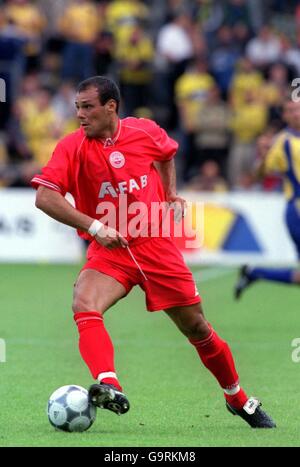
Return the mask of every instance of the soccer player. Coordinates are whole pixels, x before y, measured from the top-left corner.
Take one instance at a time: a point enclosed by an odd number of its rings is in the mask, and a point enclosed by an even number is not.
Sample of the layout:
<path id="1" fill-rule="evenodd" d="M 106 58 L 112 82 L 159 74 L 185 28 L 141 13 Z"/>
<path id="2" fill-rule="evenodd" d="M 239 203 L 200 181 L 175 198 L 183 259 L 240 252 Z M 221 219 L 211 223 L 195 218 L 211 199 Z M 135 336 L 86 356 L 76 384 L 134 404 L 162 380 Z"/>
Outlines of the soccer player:
<path id="1" fill-rule="evenodd" d="M 283 115 L 284 120 L 288 126 L 278 134 L 273 144 L 262 156 L 262 158 L 256 170 L 257 177 L 274 173 L 278 173 L 283 175 L 287 200 L 285 216 L 285 220 L 288 230 L 296 248 L 298 258 L 300 258 L 300 102 L 294 102 L 290 98 L 284 102 Z M 238 281 L 235 286 L 234 292 L 236 299 L 240 298 L 242 294 L 250 285 L 259 280 L 265 280 L 279 283 L 300 285 L 300 271 L 294 268 L 277 268 L 252 267 L 245 265 L 240 270 Z"/>
<path id="2" fill-rule="evenodd" d="M 91 240 L 87 253 L 87 261 L 80 272 L 75 285 L 73 303 L 74 319 L 78 327 L 80 352 L 92 375 L 97 382 L 89 388 L 90 399 L 96 406 L 110 410 L 118 414 L 125 414 L 129 409 L 129 402 L 123 391 L 114 367 L 114 347 L 104 324 L 104 313 L 115 303 L 130 292 L 133 286 L 138 285 L 144 290 L 148 311 L 164 310 L 197 351 L 203 363 L 216 378 L 224 393 L 227 408 L 234 415 L 241 416 L 252 428 L 272 428 L 276 426 L 272 419 L 262 410 L 260 401 L 255 398 L 249 398 L 239 384 L 239 379 L 230 349 L 226 342 L 220 338 L 204 317 L 194 280 L 181 255 L 170 238 L 162 236 L 135 236 L 132 231 L 122 236 L 120 224 L 115 227 L 112 221 L 105 224 L 99 220 L 110 202 L 120 214 L 122 201 L 126 193 L 129 213 L 133 203 L 143 203 L 149 208 L 153 202 L 163 201 L 177 204 L 177 213 L 184 214 L 185 201 L 176 195 L 176 176 L 173 158 L 178 146 L 154 121 L 129 117 L 120 120 L 118 113 L 120 98 L 119 88 L 107 77 L 96 76 L 79 83 L 76 100 L 77 116 L 80 122 L 80 129 L 63 138 L 58 144 L 48 164 L 32 180 L 33 187 L 37 188 L 36 206 L 54 219 L 77 229 L 80 235 Z M 74 196 L 75 208 L 64 197 L 68 191 Z M 128 228 L 132 219 L 128 214 Z"/>

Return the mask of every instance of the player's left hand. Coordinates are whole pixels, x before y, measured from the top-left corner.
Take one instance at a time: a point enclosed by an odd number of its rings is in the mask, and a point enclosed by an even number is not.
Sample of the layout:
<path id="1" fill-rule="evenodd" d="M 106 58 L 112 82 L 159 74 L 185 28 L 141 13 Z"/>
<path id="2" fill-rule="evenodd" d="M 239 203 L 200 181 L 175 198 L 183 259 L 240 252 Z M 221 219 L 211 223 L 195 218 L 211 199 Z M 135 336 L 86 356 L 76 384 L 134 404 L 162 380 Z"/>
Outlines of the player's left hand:
<path id="1" fill-rule="evenodd" d="M 167 197 L 167 201 L 169 202 L 170 208 L 174 210 L 174 219 L 176 223 L 179 223 L 186 214 L 187 206 L 186 200 L 176 195 L 175 195 Z"/>

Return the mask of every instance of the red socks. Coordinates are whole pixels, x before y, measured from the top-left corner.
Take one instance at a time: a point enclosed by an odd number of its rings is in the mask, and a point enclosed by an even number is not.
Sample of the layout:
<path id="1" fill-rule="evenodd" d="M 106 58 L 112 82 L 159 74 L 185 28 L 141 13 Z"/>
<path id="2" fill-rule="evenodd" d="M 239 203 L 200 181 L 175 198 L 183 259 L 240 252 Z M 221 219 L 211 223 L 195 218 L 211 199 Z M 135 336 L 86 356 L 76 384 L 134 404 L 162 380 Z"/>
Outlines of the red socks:
<path id="1" fill-rule="evenodd" d="M 79 349 L 82 357 L 90 370 L 92 376 L 102 382 L 116 386 L 121 391 L 122 389 L 117 378 L 114 365 L 114 350 L 112 342 L 109 335 L 104 326 L 102 314 L 94 311 L 89 312 L 76 312 L 74 315 L 74 319 L 77 325 L 79 334 Z"/>
<path id="2" fill-rule="evenodd" d="M 228 344 L 220 338 L 212 328 L 210 334 L 204 339 L 196 341 L 189 339 L 191 343 L 196 349 L 203 363 L 217 379 L 224 392 L 225 397 L 229 404 L 238 410 L 243 407 L 248 398 L 244 391 L 239 386 L 239 381 L 232 354 Z"/>
<path id="3" fill-rule="evenodd" d="M 103 319 L 100 313 L 93 311 L 89 312 L 78 312 L 74 314 L 74 319 L 78 327 L 79 335 L 79 349 L 82 357 L 89 368 L 94 378 L 106 383 L 112 384 L 122 391 L 115 372 L 114 361 L 114 350 L 112 342 L 104 326 Z M 197 341 L 190 339 L 191 344 L 195 347 L 203 363 L 217 379 L 224 392 L 225 397 L 229 404 L 238 410 L 243 407 L 248 398 L 244 391 L 239 386 L 238 375 L 236 371 L 234 361 L 228 344 L 220 338 L 212 328 L 210 334 L 204 339 Z"/>

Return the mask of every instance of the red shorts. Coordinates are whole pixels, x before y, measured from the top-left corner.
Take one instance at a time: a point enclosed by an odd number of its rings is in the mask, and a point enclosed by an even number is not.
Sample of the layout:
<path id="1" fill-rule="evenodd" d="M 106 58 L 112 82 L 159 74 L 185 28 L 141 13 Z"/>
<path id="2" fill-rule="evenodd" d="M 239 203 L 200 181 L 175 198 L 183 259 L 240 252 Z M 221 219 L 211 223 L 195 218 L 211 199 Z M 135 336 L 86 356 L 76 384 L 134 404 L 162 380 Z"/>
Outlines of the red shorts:
<path id="1" fill-rule="evenodd" d="M 139 285 L 145 292 L 147 310 L 152 311 L 162 310 L 178 306 L 185 306 L 195 304 L 201 301 L 198 291 L 191 272 L 187 267 L 181 253 L 170 238 L 150 238 L 129 248 L 118 248 L 110 250 L 93 241 L 87 252 L 87 261 L 82 270 L 89 269 L 93 269 L 115 278 L 119 282 L 126 288 L 127 295 L 134 285 Z"/>

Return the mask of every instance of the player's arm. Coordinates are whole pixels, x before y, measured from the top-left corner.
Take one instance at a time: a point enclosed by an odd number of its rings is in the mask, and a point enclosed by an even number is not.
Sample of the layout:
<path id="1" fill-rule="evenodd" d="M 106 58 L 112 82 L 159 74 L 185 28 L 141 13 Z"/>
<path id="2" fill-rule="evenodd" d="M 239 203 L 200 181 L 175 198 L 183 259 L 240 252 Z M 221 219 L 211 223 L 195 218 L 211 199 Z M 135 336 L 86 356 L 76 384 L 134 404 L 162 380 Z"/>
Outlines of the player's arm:
<path id="1" fill-rule="evenodd" d="M 266 158 L 271 148 L 272 144 L 272 137 L 269 133 L 265 133 L 258 137 L 256 145 L 257 150 L 258 158 L 254 166 L 254 169 L 252 175 L 254 181 L 260 181 L 267 175 L 266 166 Z"/>
<path id="2" fill-rule="evenodd" d="M 256 163 L 254 169 L 253 175 L 254 181 L 259 181 L 266 176 L 273 173 L 285 173 L 286 167 L 283 146 L 283 139 L 281 136 L 277 137 L 274 142 L 274 136 L 267 133 L 260 136 L 257 141 L 257 148 L 258 158 Z"/>
<path id="3" fill-rule="evenodd" d="M 41 210 L 54 219 L 62 223 L 88 233 L 93 236 L 97 242 L 108 248 L 113 248 L 121 246 L 127 246 L 128 242 L 117 232 L 113 229 L 102 224 L 91 217 L 79 211 L 75 208 L 57 191 L 52 190 L 43 186 L 38 186 L 36 198 L 36 207 Z"/>
<path id="4" fill-rule="evenodd" d="M 157 169 L 160 175 L 165 193 L 166 199 L 169 203 L 173 205 L 174 211 L 175 220 L 178 221 L 185 215 L 186 207 L 186 200 L 178 196 L 176 190 L 176 171 L 174 159 L 170 160 L 166 161 L 155 162 L 155 166 Z"/>
<path id="5" fill-rule="evenodd" d="M 253 182 L 260 182 L 267 174 L 267 173 L 265 165 L 265 159 L 260 159 L 255 163 L 253 171 L 251 175 L 252 175 Z"/>

